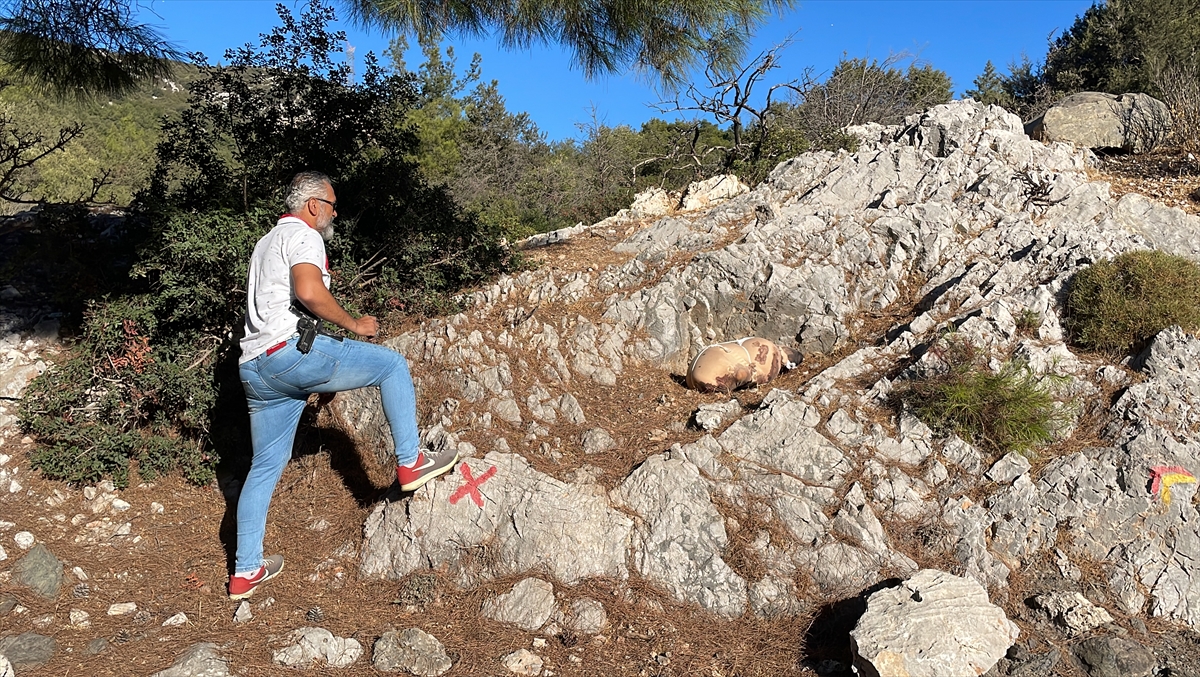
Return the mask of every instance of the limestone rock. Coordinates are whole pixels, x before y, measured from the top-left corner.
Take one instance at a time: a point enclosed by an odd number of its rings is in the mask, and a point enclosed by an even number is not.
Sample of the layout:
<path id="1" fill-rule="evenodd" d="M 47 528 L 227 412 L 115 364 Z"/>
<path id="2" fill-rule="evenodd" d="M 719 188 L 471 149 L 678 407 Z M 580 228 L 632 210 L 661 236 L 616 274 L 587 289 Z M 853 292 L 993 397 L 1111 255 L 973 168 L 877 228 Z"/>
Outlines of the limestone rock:
<path id="1" fill-rule="evenodd" d="M 31 363 L 27 363 L 10 367 L 0 372 L 0 399 L 19 399 L 30 381 L 40 373 L 36 365 Z"/>
<path id="2" fill-rule="evenodd" d="M 1062 141 L 1093 149 L 1118 149 L 1135 153 L 1145 152 L 1164 139 L 1171 123 L 1170 112 L 1164 103 L 1148 95 L 1139 93 L 1116 95 L 1097 92 L 1082 92 L 1066 97 L 1052 106 L 1042 115 L 1026 125 L 1027 133 L 1033 138 L 1048 142 Z"/>
<path id="3" fill-rule="evenodd" d="M 31 632 L 27 632 L 19 635 L 0 637 L 0 655 L 7 658 L 13 668 L 22 670 L 39 667 L 50 660 L 57 650 L 57 643 L 53 638 Z"/>
<path id="4" fill-rule="evenodd" d="M 1076 635 L 1113 621 L 1112 616 L 1104 609 L 1093 604 L 1078 592 L 1053 592 L 1039 595 L 1035 599 L 1036 604 L 1067 629 L 1069 634 Z"/>
<path id="5" fill-rule="evenodd" d="M 535 654 L 525 649 L 520 649 L 501 658 L 502 665 L 512 674 L 532 677 L 541 674 L 543 666 L 543 662 L 541 658 Z"/>
<path id="6" fill-rule="evenodd" d="M 868 598 L 866 611 L 851 633 L 856 667 L 867 675 L 921 677 L 940 677 L 946 675 L 981 675 L 1003 657 L 1020 632 L 1000 608 L 989 603 L 986 590 L 975 581 L 934 570 L 924 569 L 901 585 L 876 592 Z"/>
<path id="7" fill-rule="evenodd" d="M 288 645 L 273 652 L 272 659 L 274 663 L 288 667 L 310 667 L 319 662 L 337 668 L 347 667 L 357 661 L 363 652 L 362 646 L 356 639 L 336 637 L 326 629 L 314 627 L 302 627 L 290 633 L 282 640 Z"/>
<path id="8" fill-rule="evenodd" d="M 580 442 L 581 447 L 585 454 L 595 454 L 607 451 L 615 447 L 616 443 L 608 432 L 602 428 L 592 428 L 581 434 Z"/>
<path id="9" fill-rule="evenodd" d="M 553 620 L 564 628 L 576 633 L 586 635 L 596 635 L 603 631 L 608 622 L 606 612 L 603 606 L 599 601 L 589 598 L 581 598 L 573 601 L 565 612 L 559 611 L 554 614 Z"/>
<path id="10" fill-rule="evenodd" d="M 14 565 L 14 578 L 16 582 L 28 588 L 40 597 L 53 600 L 58 596 L 63 580 L 63 567 L 60 561 L 42 544 L 37 544 L 31 550 Z"/>
<path id="11" fill-rule="evenodd" d="M 692 210 L 705 208 L 740 195 L 750 189 L 735 174 L 716 176 L 690 184 L 685 191 L 681 203 L 681 209 L 686 210 Z"/>
<path id="12" fill-rule="evenodd" d="M 555 599 L 553 587 L 550 583 L 534 578 L 526 578 L 516 584 L 510 592 L 484 601 L 481 612 L 485 617 L 502 622 L 512 624 L 528 632 L 537 631 L 549 620 L 555 609 Z"/>
<path id="13" fill-rule="evenodd" d="M 205 642 L 191 645 L 169 668 L 153 674 L 152 677 L 233 677 L 234 673 L 230 671 L 228 660 L 222 656 L 216 644 Z"/>
<path id="14" fill-rule="evenodd" d="M 730 400 L 723 403 L 714 403 L 701 405 L 693 415 L 696 426 L 705 431 L 712 431 L 720 427 L 726 422 L 741 412 L 741 404 L 736 400 Z"/>
<path id="15" fill-rule="evenodd" d="M 385 672 L 394 672 L 403 671 L 419 677 L 437 677 L 450 670 L 453 664 L 440 641 L 435 637 L 417 628 L 409 628 L 402 631 L 390 630 L 382 635 L 374 645 L 372 661 L 375 669 Z"/>
<path id="16" fill-rule="evenodd" d="M 604 495 L 580 491 L 578 486 L 564 483 L 535 470 L 519 455 L 490 452 L 483 458 L 464 461 L 478 480 L 495 467 L 495 475 L 477 488 L 482 507 L 475 504 L 473 494 L 451 504 L 450 499 L 461 483 L 459 478 L 428 483 L 407 502 L 380 505 L 367 520 L 361 569 L 364 574 L 400 578 L 419 569 L 447 565 L 465 587 L 495 577 L 522 573 L 543 567 L 561 582 L 571 584 L 588 577 L 626 578 L 625 560 L 632 520 L 610 506 Z M 468 557 L 469 551 L 488 547 L 496 557 Z"/>
<path id="17" fill-rule="evenodd" d="M 679 198 L 678 194 L 673 195 L 660 188 L 650 188 L 636 194 L 629 208 L 630 212 L 641 217 L 652 217 L 665 215 L 674 209 L 679 205 Z"/>
<path id="18" fill-rule="evenodd" d="M 1090 677 L 1148 677 L 1157 672 L 1157 661 L 1151 652 L 1136 642 L 1118 637 L 1094 637 L 1084 640 L 1075 646 L 1075 654 L 1086 667 Z"/>
<path id="19" fill-rule="evenodd" d="M 669 591 L 677 598 L 695 603 L 719 615 L 733 617 L 741 615 L 747 604 L 747 583 L 731 569 L 721 556 L 728 542 L 722 518 L 712 503 L 705 483 L 696 467 L 684 461 L 657 455 L 649 458 L 612 492 L 613 500 L 638 514 L 641 518 L 635 528 L 632 545 L 632 560 L 639 574 Z"/>
<path id="20" fill-rule="evenodd" d="M 0 654 L 0 677 L 16 677 L 15 670 L 9 660 L 4 656 Z"/>

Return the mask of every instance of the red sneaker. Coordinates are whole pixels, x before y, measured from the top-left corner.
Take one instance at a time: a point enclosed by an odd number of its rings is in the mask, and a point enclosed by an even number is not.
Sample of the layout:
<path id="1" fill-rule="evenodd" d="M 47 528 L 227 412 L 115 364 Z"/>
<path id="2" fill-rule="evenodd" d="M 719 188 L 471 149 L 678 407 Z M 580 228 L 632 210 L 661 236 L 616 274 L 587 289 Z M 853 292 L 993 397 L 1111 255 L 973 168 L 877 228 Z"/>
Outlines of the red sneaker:
<path id="1" fill-rule="evenodd" d="M 440 452 L 421 450 L 417 460 L 413 467 L 397 466 L 397 477 L 402 491 L 413 491 L 422 486 L 429 481 L 451 470 L 458 458 L 458 453 L 456 449 L 446 449 Z"/>
<path id="2" fill-rule="evenodd" d="M 284 558 L 280 555 L 273 555 L 264 559 L 259 569 L 247 575 L 232 575 L 229 580 L 229 599 L 238 600 L 251 596 L 258 585 L 276 576 L 282 571 L 284 564 Z"/>

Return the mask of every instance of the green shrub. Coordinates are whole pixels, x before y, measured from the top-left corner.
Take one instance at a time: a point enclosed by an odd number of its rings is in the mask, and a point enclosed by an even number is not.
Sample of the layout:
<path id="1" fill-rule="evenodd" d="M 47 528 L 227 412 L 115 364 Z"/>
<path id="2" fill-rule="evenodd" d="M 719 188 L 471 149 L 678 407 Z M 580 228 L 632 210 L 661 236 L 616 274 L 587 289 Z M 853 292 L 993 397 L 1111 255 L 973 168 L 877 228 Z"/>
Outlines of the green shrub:
<path id="1" fill-rule="evenodd" d="M 951 339 L 942 344 L 942 356 L 948 367 L 947 371 L 926 379 L 911 382 L 900 393 L 901 400 L 916 416 L 937 433 L 944 435 L 953 434 L 995 453 L 1019 452 L 1027 453 L 1034 447 L 1051 442 L 1067 421 L 1070 408 L 1056 400 L 1051 387 L 1065 377 L 1034 374 L 1023 361 L 1012 360 L 1002 365 L 998 372 L 991 371 L 968 344 Z"/>
<path id="2" fill-rule="evenodd" d="M 324 29 L 333 11 L 313 1 L 299 21 L 281 8 L 282 27 L 264 38 L 261 51 L 248 47 L 229 54 L 227 67 L 199 65 L 199 77 L 190 84 L 189 106 L 178 118 L 164 123 L 151 184 L 131 206 L 131 235 L 123 243 L 129 259 L 114 268 L 121 280 L 97 279 L 84 257 L 102 254 L 78 214 L 62 220 L 67 239 L 46 238 L 43 248 L 54 253 L 72 245 L 71 285 L 101 288 L 84 295 L 81 332 L 70 358 L 33 381 L 21 405 L 21 423 L 41 444 L 31 463 L 49 477 L 88 483 L 107 475 L 123 486 L 134 468 L 145 478 L 177 470 L 196 483 L 210 479 L 220 458 L 243 460 L 249 456 L 248 415 L 237 369 L 239 327 L 244 310 L 247 267 L 255 242 L 277 221 L 283 191 L 297 170 L 318 168 L 332 177 L 343 212 L 329 246 L 336 291 L 353 311 L 376 314 L 402 308 L 410 312 L 446 309 L 457 290 L 507 268 L 513 259 L 501 242 L 502 230 L 461 209 L 444 189 L 427 186 L 410 157 L 416 142 L 404 119 L 413 93 L 406 75 L 384 73 L 370 57 L 358 83 L 351 80 L 348 66 L 333 64 L 330 50 L 345 38 Z"/>
<path id="3" fill-rule="evenodd" d="M 1067 300 L 1067 324 L 1073 341 L 1080 346 L 1105 352 L 1118 353 L 1135 350 L 1163 329 L 1177 324 L 1187 331 L 1200 329 L 1200 266 L 1187 259 L 1157 251 L 1133 251 L 1092 265 L 1078 272 L 1072 280 Z"/>

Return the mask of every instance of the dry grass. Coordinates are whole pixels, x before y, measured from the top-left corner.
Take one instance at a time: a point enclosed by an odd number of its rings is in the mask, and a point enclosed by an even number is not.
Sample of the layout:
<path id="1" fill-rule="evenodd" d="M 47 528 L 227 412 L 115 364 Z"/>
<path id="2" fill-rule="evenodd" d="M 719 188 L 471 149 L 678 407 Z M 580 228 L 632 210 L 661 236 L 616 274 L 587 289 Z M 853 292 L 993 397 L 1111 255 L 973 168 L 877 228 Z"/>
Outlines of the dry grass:
<path id="1" fill-rule="evenodd" d="M 1163 149 L 1141 155 L 1114 155 L 1102 157 L 1097 167 L 1088 171 L 1090 179 L 1109 183 L 1112 196 L 1118 198 L 1130 193 L 1136 193 L 1153 199 L 1169 206 L 1179 208 L 1191 214 L 1200 214 L 1200 159 L 1189 159 L 1187 151 L 1172 149 Z"/>

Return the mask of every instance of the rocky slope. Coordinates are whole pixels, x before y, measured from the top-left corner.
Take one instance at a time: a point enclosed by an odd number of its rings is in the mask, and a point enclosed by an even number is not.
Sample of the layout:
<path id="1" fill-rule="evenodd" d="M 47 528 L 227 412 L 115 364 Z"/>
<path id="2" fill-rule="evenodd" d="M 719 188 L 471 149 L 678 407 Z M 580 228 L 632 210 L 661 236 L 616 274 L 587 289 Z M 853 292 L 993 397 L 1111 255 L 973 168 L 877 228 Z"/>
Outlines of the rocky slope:
<path id="1" fill-rule="evenodd" d="M 362 574 L 398 578 L 428 567 L 448 568 L 466 588 L 495 577 L 527 572 L 570 585 L 589 577 L 639 577 L 720 616 L 797 614 L 818 600 L 862 590 L 890 576 L 909 576 L 930 550 L 944 552 L 950 569 L 975 579 L 1001 598 L 1013 573 L 1051 556 L 1068 580 L 1082 566 L 1101 565 L 1110 587 L 1106 601 L 1122 615 L 1165 617 L 1194 627 L 1200 619 L 1197 567 L 1200 543 L 1191 483 L 1175 486 L 1169 505 L 1150 490 L 1156 467 L 1197 468 L 1198 341 L 1177 330 L 1166 331 L 1130 369 L 1073 353 L 1062 335 L 1062 289 L 1079 267 L 1128 250 L 1151 247 L 1196 258 L 1200 220 L 1133 194 L 1112 200 L 1104 183 L 1088 182 L 1086 153 L 1030 141 L 1013 115 L 967 102 L 954 102 L 892 128 L 858 127 L 863 142 L 857 153 L 813 153 L 782 163 L 761 186 L 711 208 L 658 214 L 654 206 L 626 211 L 593 227 L 600 234 L 630 233 L 610 249 L 628 258 L 563 277 L 544 269 L 523 273 L 470 296 L 469 311 L 398 336 L 389 344 L 425 366 L 425 391 L 445 393 L 434 442 L 459 445 L 472 478 L 494 472 L 476 500 L 455 500 L 461 479 L 437 483 L 407 499 L 378 506 L 365 525 Z M 813 358 L 845 348 L 871 315 L 892 311 L 898 318 L 877 344 L 855 349 L 797 390 L 776 389 L 725 429 L 661 451 L 644 442 L 645 460 L 624 477 L 607 477 L 588 462 L 614 435 L 589 426 L 583 391 L 621 398 L 636 371 L 684 372 L 690 358 L 708 343 L 754 334 L 796 345 Z M 1022 357 L 1036 370 L 1069 377 L 1060 395 L 1091 423 L 1098 412 L 1085 405 L 1116 394 L 1099 438 L 1054 458 L 1037 458 L 1037 473 L 1023 457 L 993 458 L 959 439 L 942 439 L 886 402 L 896 382 L 938 367 L 931 345 L 947 327 L 999 359 Z M 753 578 L 730 567 L 730 533 L 741 528 L 720 506 L 743 506 L 762 528 L 738 545 L 761 564 Z M 342 414 L 363 431 L 380 418 L 367 397 L 343 399 Z M 1018 331 L 1016 317 L 1033 313 L 1038 325 L 1030 336 Z M 913 545 L 917 526 L 935 542 Z"/>
<path id="2" fill-rule="evenodd" d="M 1163 482 L 1164 472 L 1200 473 L 1200 341 L 1176 329 L 1165 330 L 1139 358 L 1119 364 L 1075 351 L 1063 340 L 1063 291 L 1074 272 L 1101 258 L 1144 247 L 1200 258 L 1200 219 L 1131 193 L 1115 200 L 1105 183 L 1089 181 L 1087 153 L 1028 140 L 1018 119 L 997 108 L 955 101 L 893 127 L 857 127 L 858 152 L 811 153 L 783 163 L 754 191 L 720 176 L 679 196 L 649 193 L 610 220 L 527 242 L 538 265 L 463 298 L 465 312 L 412 328 L 387 343 L 408 356 L 417 377 L 428 444 L 456 446 L 464 459 L 457 472 L 408 496 L 393 495 L 367 510 L 361 538 L 295 563 L 304 594 L 278 588 L 281 599 L 308 600 L 311 591 L 399 580 L 399 603 L 444 578 L 474 602 L 454 614 L 557 638 L 569 649 L 579 636 L 632 638 L 633 626 L 613 629 L 613 615 L 635 603 L 649 615 L 691 607 L 716 623 L 839 622 L 838 600 L 871 599 L 851 615 L 860 627 L 835 639 L 857 647 L 865 669 L 900 660 L 914 676 L 960 669 L 995 674 L 1186 674 L 1180 646 L 1152 642 L 1147 625 L 1194 630 L 1200 622 L 1200 530 L 1193 482 Z M 941 368 L 938 341 L 950 329 L 1000 363 L 1015 356 L 1040 373 L 1053 373 L 1068 418 L 1059 443 L 1032 456 L 996 456 L 956 438 L 941 438 L 892 402 L 897 387 Z M 433 627 L 388 630 L 365 608 L 328 631 L 310 605 L 288 617 L 264 604 L 236 612 L 269 628 L 272 664 L 351 666 L 433 675 L 480 665 Z M 40 544 L 82 528 L 100 542 L 141 549 L 120 513 L 130 505 L 104 488 L 35 498 L 65 513 L 23 533 L 0 585 L 26 595 L 25 569 L 56 569 Z M 807 355 L 798 370 L 737 397 L 687 392 L 679 377 L 704 345 L 750 334 L 798 347 Z M 391 446 L 375 392 L 340 394 L 332 408 L 342 427 L 386 466 Z M 240 653 L 221 642 L 177 648 L 178 664 L 160 675 L 238 674 L 249 638 Z M 571 660 L 543 666 L 547 641 L 537 637 L 529 648 L 486 659 L 513 674 L 618 674 Z M 45 642 L 0 610 L 0 655 Z M 811 627 L 806 666 L 825 674 L 845 673 L 846 662 L 819 661 Z M 676 674 L 669 655 L 655 651 L 648 666 L 619 674 Z M 234 607 L 216 621 L 184 618 L 216 639 L 233 621 Z M 308 515 L 272 516 L 319 538 L 311 502 Z M 64 514 L 80 499 L 97 515 L 76 524 Z M 903 635 L 938 647 L 935 657 L 902 643 Z M 0 482 L 10 483 L 17 468 L 5 456 Z M 33 492 L 0 486 L 5 502 Z M 166 506 L 167 517 L 188 511 L 181 498 Z M 53 627 L 56 611 L 31 615 Z M 290 558 L 307 549 L 281 543 Z M 1069 659 L 1046 645 L 1072 647 Z"/>

